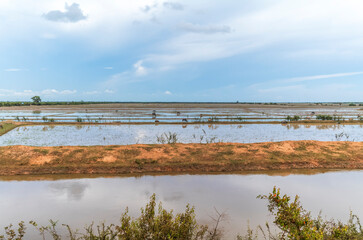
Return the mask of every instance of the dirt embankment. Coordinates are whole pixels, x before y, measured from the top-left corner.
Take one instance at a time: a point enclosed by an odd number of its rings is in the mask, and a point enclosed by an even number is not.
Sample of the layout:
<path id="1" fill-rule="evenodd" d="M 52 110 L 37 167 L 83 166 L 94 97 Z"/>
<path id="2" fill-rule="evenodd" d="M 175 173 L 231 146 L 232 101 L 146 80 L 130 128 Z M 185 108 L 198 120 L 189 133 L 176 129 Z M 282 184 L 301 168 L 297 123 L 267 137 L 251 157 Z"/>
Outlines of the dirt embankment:
<path id="1" fill-rule="evenodd" d="M 363 169 L 363 142 L 329 142 L 307 141 L 287 141 L 283 142 L 246 144 L 227 143 L 205 144 L 180 144 L 109 146 L 96 146 L 80 147 L 76 146 L 46 147 L 12 146 L 0 147 L 0 175 L 49 174 L 116 174 L 145 173 L 220 172 L 259 170 L 304 169 Z"/>

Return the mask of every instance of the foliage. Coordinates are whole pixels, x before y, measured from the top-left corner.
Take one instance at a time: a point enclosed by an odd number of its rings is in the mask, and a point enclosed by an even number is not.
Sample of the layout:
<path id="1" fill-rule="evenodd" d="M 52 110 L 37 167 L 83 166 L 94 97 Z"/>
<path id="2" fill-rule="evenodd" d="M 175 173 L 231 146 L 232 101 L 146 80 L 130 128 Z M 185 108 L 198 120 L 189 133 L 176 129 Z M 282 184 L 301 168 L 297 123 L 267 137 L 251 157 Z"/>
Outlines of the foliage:
<path id="1" fill-rule="evenodd" d="M 315 219 L 311 217 L 310 212 L 308 212 L 301 206 L 298 195 L 292 201 L 289 196 L 281 194 L 278 188 L 274 187 L 272 192 L 268 195 L 261 195 L 257 198 L 268 200 L 268 210 L 275 217 L 274 222 L 281 231 L 276 239 L 363 239 L 363 231 L 359 219 L 356 215 L 350 214 L 349 222 L 345 224 L 339 221 L 338 222 L 332 221 L 325 221 L 319 216 Z"/>
<path id="2" fill-rule="evenodd" d="M 294 117 L 288 116 L 287 115 L 286 120 L 289 121 L 298 121 L 302 118 L 300 116 L 296 115 L 292 116 Z"/>
<path id="3" fill-rule="evenodd" d="M 40 104 L 41 100 L 40 96 L 33 96 L 31 99 L 33 100 L 33 104 L 38 105 Z"/>
<path id="4" fill-rule="evenodd" d="M 319 120 L 333 120 L 333 116 L 329 115 L 316 115 L 316 119 Z"/>
<path id="5" fill-rule="evenodd" d="M 133 220 L 128 214 L 128 209 L 122 214 L 119 225 L 105 225 L 104 223 L 95 227 L 93 223 L 85 228 L 85 233 L 80 233 L 71 229 L 70 225 L 63 225 L 68 230 L 68 235 L 65 239 L 57 230 L 57 222 L 50 220 L 50 226 L 39 226 L 35 221 L 29 221 L 30 225 L 37 229 L 42 238 L 46 240 L 48 235 L 55 240 L 67 239 L 76 240 L 109 240 L 113 239 L 124 240 L 129 240 L 133 239 L 142 240 L 151 240 L 155 239 L 166 240 L 172 239 L 177 240 L 201 240 L 205 239 L 211 240 L 215 240 L 219 239 L 218 222 L 214 229 L 209 230 L 207 226 L 197 224 L 194 211 L 194 207 L 186 206 L 185 212 L 174 215 L 173 211 L 168 211 L 163 208 L 161 202 L 157 208 L 155 193 L 150 198 L 149 203 L 141 211 L 141 216 Z M 26 228 L 24 222 L 20 222 L 17 231 L 12 229 L 12 224 L 5 228 L 5 236 L 0 236 L 0 240 L 20 240 L 24 238 Z"/>

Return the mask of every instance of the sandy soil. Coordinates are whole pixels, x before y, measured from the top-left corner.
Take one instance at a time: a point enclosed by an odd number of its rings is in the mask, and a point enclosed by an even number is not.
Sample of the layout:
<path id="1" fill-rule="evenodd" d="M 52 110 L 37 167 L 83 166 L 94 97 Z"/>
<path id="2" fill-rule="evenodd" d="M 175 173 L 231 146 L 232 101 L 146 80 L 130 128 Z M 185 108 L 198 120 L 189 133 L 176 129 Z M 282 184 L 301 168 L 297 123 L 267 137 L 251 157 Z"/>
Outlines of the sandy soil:
<path id="1" fill-rule="evenodd" d="M 0 147 L 0 175 L 47 174 L 119 174 L 142 173 L 180 173 L 187 172 L 192 173 L 248 171 L 298 169 L 363 169 L 363 142 L 330 142 L 308 141 L 286 141 L 284 142 L 276 142 L 245 144 L 232 143 L 198 144 L 133 145 L 123 146 L 49 147 L 12 146 Z"/>

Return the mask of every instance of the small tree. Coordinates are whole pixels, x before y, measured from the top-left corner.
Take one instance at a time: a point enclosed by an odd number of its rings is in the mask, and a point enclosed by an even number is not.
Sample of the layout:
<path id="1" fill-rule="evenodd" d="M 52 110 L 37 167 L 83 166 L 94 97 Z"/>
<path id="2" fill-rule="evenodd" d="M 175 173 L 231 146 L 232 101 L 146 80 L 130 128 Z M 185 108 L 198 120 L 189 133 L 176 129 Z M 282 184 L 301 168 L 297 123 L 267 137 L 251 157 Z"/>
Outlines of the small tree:
<path id="1" fill-rule="evenodd" d="M 31 98 L 33 100 L 33 104 L 39 105 L 41 101 L 41 100 L 40 96 L 35 96 Z"/>

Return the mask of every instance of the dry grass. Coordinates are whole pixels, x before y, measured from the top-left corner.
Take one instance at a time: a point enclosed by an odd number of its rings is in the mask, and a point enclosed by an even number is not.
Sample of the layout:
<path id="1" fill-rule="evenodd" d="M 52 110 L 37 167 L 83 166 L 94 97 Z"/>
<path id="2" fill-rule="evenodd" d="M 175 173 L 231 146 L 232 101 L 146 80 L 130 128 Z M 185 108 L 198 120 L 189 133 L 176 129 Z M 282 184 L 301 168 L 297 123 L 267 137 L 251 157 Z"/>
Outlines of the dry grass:
<path id="1" fill-rule="evenodd" d="M 45 174 L 118 174 L 141 173 L 200 172 L 220 172 L 237 171 L 299 169 L 363 169 L 363 142 L 329 142 L 307 141 L 286 141 L 284 142 L 247 144 L 227 143 L 199 144 L 148 145 L 104 146 L 72 147 L 40 147 L 14 146 L 0 147 L 0 175 Z"/>

